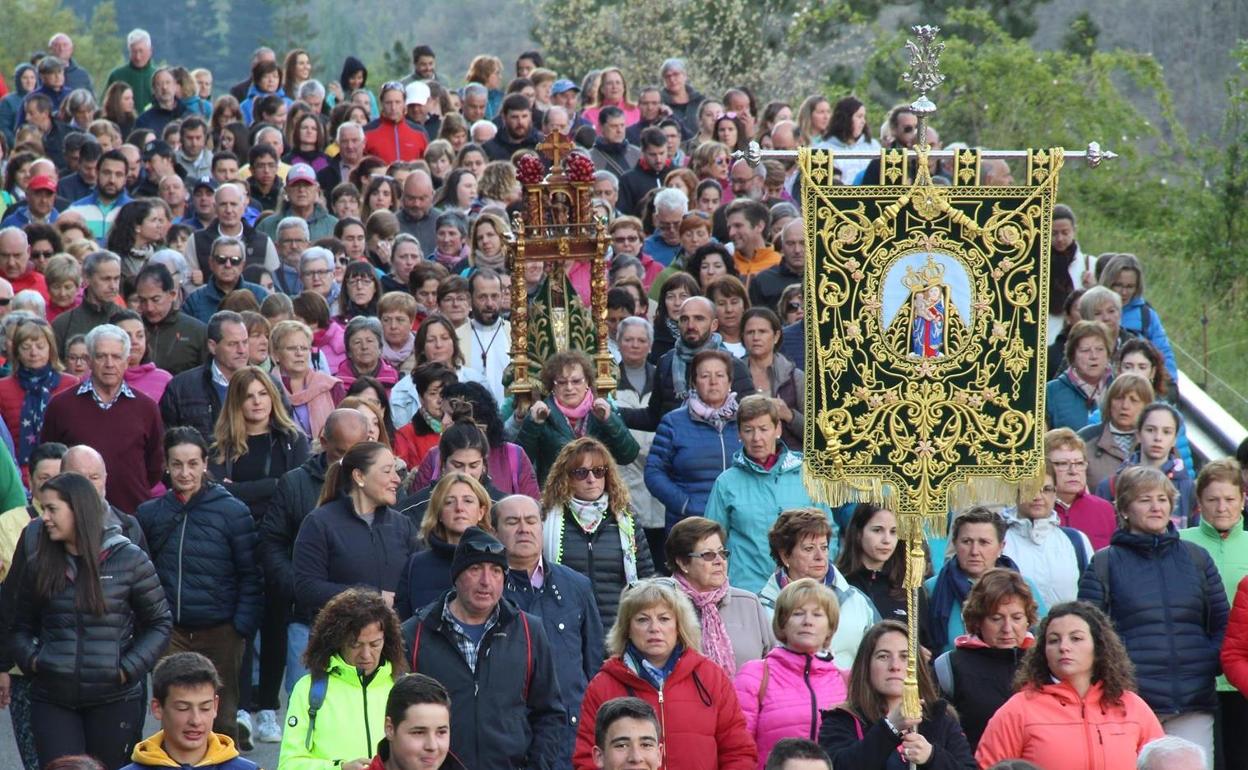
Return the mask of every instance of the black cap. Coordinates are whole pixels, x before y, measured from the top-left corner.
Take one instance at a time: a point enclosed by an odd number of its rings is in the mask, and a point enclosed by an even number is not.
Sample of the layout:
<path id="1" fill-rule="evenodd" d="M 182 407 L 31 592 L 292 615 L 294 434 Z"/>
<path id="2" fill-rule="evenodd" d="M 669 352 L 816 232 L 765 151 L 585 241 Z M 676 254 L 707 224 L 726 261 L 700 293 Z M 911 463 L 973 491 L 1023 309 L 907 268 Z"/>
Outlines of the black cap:
<path id="1" fill-rule="evenodd" d="M 149 142 L 143 147 L 142 158 L 145 162 L 156 156 L 164 157 L 171 160 L 174 159 L 174 152 L 171 146 L 167 142 L 160 140 L 154 140 Z"/>
<path id="2" fill-rule="evenodd" d="M 451 567 L 452 584 L 456 581 L 459 575 L 470 566 L 480 563 L 491 563 L 499 565 L 505 571 L 509 568 L 505 548 L 501 542 L 483 529 L 476 527 L 471 527 L 465 531 L 455 549 Z"/>

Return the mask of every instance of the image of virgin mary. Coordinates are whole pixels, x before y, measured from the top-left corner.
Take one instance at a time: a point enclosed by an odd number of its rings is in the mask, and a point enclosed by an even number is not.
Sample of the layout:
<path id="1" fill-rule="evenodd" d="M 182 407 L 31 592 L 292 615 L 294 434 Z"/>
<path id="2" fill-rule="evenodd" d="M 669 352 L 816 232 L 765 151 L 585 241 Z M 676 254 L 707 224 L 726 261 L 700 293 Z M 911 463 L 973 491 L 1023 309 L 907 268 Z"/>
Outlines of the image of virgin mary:
<path id="1" fill-rule="evenodd" d="M 943 292 L 940 286 L 934 286 L 912 294 L 911 302 L 912 314 L 910 354 L 917 357 L 932 358 L 943 356 L 946 322 L 946 313 Z"/>

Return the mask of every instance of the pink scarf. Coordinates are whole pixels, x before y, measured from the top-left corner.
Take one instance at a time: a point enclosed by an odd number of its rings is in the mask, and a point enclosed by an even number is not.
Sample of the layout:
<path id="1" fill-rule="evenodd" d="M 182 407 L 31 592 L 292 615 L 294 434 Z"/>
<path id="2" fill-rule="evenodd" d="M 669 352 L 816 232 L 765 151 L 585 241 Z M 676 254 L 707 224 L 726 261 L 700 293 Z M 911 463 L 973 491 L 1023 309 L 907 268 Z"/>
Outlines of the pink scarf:
<path id="1" fill-rule="evenodd" d="M 701 618 L 702 642 L 702 654 L 721 667 L 731 679 L 736 673 L 735 655 L 730 637 L 719 611 L 719 604 L 726 598 L 729 588 L 727 581 L 717 589 L 705 592 L 699 591 L 681 574 L 677 573 L 675 579 L 693 603 Z"/>
<path id="2" fill-rule="evenodd" d="M 412 355 L 414 351 L 414 334 L 409 333 L 406 341 L 401 347 L 396 349 L 391 347 L 388 342 L 383 341 L 381 356 L 383 360 L 388 363 L 398 371 L 403 365 Z"/>
<path id="3" fill-rule="evenodd" d="M 565 417 L 578 438 L 584 436 L 584 420 L 590 411 L 594 400 L 592 390 L 587 390 L 586 394 L 580 404 L 570 407 L 560 402 L 558 398 L 554 398 L 555 405 Z"/>

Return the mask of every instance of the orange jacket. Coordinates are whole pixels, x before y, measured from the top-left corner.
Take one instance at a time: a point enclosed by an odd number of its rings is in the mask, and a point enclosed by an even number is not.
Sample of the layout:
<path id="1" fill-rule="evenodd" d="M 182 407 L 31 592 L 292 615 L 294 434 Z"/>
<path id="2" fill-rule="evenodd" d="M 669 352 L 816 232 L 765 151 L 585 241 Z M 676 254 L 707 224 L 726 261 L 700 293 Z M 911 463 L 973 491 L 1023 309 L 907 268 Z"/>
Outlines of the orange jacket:
<path id="1" fill-rule="evenodd" d="M 1102 685 L 1094 684 L 1083 699 L 1066 682 L 1037 688 L 1029 686 L 1012 696 L 990 720 L 976 750 L 976 760 L 984 769 L 1004 759 L 1021 758 L 1046 768 L 1079 768 L 1083 770 L 1115 770 L 1134 767 L 1141 747 L 1164 734 L 1156 716 L 1135 692 L 1123 693 L 1121 707 L 1101 703 Z"/>

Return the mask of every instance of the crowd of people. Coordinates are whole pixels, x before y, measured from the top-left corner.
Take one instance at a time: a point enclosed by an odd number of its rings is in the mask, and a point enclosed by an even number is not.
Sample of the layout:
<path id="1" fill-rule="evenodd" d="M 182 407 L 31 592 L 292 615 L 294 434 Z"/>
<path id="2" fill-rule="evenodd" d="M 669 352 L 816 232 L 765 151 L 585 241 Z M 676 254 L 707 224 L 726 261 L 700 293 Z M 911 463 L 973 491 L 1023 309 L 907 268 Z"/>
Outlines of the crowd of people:
<path id="1" fill-rule="evenodd" d="M 255 742 L 281 744 L 277 770 L 458 768 L 808 770 L 812 768 L 1244 768 L 1248 757 L 1234 737 L 1248 727 L 1248 542 L 1242 457 L 1210 461 L 1197 473 L 1175 403 L 1177 370 L 1160 316 L 1144 298 L 1144 267 L 1134 254 L 1083 254 L 1070 208 L 1054 212 L 1044 478 L 1003 510 L 976 505 L 952 518 L 949 554 L 930 553 L 926 585 L 910 605 L 896 514 L 877 505 L 819 506 L 803 486 L 806 239 L 795 163 L 732 160 L 751 140 L 775 149 L 873 150 L 914 145 L 919 118 L 905 105 L 889 111 L 876 137 L 861 100 L 811 95 L 795 107 L 734 86 L 717 98 L 697 92 L 681 59 L 670 59 L 639 89 L 610 65 L 574 81 L 528 50 L 509 76 L 498 57 L 476 56 L 460 85 L 439 72 L 434 48 L 414 47 L 411 73 L 374 87 L 362 62 L 348 57 L 337 80 L 305 50 L 256 50 L 246 81 L 218 88 L 210 70 L 158 64 L 151 35 L 137 28 L 126 37 L 128 55 L 98 91 L 61 32 L 16 71 L 0 104 L 0 272 L 0 577 L 0 689 L 24 768 L 208 767 L 250 770 Z M 552 276 L 541 263 L 514 276 L 507 262 L 512 216 L 523 204 L 516 165 L 552 132 L 567 133 L 594 167 L 593 206 L 609 232 L 607 316 L 619 387 L 602 393 L 587 351 L 564 349 L 542 361 L 540 396 L 529 406 L 508 394 L 513 280 L 537 298 Z M 918 628 L 920 717 L 902 709 L 912 619 Z M 837 184 L 876 183 L 879 163 L 838 158 Z M 589 300 L 590 269 L 574 265 L 569 290 Z M 1008 165 L 985 162 L 984 184 L 1008 184 Z M 140 735 L 147 709 L 163 730 Z"/>

